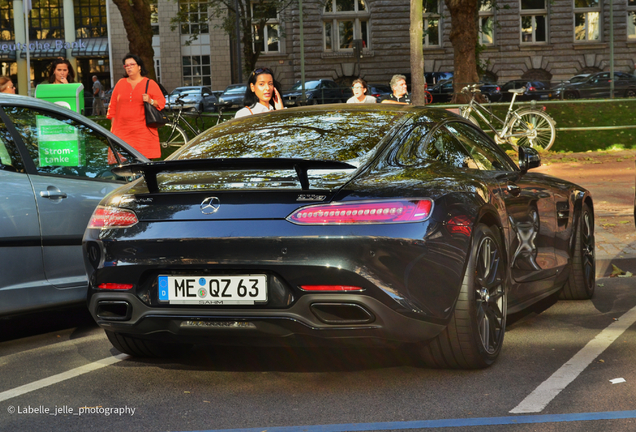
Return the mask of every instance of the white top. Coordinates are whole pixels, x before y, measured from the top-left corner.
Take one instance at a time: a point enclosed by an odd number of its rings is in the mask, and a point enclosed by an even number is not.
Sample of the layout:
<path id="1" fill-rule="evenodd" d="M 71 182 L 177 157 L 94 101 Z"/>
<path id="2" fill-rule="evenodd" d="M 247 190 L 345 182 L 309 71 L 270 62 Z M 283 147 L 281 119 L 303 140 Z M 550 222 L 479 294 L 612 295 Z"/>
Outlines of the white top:
<path id="1" fill-rule="evenodd" d="M 353 96 L 347 100 L 347 103 L 376 103 L 376 99 L 375 97 L 366 95 L 364 100 L 363 101 L 359 101 L 356 97 L 357 96 Z"/>
<path id="2" fill-rule="evenodd" d="M 274 108 L 273 106 L 269 105 L 269 109 L 262 104 L 260 103 L 256 103 L 255 106 L 249 107 L 245 107 L 241 109 L 235 114 L 235 118 L 243 117 L 248 116 L 252 114 L 264 113 L 275 109 Z M 251 108 L 251 113 L 250 111 Z"/>

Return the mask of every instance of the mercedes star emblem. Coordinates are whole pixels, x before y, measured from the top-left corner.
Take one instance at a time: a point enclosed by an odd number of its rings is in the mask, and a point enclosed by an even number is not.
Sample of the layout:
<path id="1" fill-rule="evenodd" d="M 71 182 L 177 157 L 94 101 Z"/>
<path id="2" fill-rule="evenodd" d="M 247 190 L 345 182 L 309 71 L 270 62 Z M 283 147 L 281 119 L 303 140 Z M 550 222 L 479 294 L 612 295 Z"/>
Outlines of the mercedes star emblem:
<path id="1" fill-rule="evenodd" d="M 215 197 L 209 197 L 205 199 L 204 199 L 200 206 L 200 208 L 203 214 L 211 214 L 215 213 L 219 210 L 220 206 L 220 202 L 219 198 Z"/>

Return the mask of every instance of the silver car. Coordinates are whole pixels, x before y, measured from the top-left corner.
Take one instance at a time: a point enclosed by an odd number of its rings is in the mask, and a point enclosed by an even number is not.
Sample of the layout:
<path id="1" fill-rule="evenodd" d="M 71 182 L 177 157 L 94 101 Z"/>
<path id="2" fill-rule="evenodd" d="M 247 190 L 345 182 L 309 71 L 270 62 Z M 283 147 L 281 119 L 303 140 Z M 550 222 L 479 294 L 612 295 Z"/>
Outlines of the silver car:
<path id="1" fill-rule="evenodd" d="M 166 97 L 166 105 L 171 109 L 178 109 L 181 104 L 177 102 L 178 98 L 183 104 L 183 109 L 186 111 L 198 112 L 215 111 L 218 100 L 217 98 L 208 87 L 200 86 L 189 86 L 185 87 L 177 87 Z"/>
<path id="2" fill-rule="evenodd" d="M 81 247 L 83 233 L 96 206 L 105 195 L 125 183 L 126 179 L 112 174 L 111 168 L 130 161 L 148 161 L 144 156 L 102 127 L 81 115 L 60 106 L 28 97 L 0 94 L 0 233 L 0 316 L 16 314 L 44 308 L 63 306 L 85 301 L 87 286 Z"/>

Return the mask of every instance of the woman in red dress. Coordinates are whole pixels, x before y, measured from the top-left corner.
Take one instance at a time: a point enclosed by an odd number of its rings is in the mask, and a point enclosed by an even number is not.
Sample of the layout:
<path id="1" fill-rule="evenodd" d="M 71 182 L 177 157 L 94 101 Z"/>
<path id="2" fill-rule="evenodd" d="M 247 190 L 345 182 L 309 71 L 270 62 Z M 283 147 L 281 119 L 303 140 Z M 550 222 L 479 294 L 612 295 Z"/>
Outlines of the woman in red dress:
<path id="1" fill-rule="evenodd" d="M 111 131 L 140 152 L 149 159 L 161 157 L 161 150 L 157 128 L 147 127 L 145 119 L 144 102 L 148 102 L 160 110 L 165 107 L 165 99 L 157 83 L 145 77 L 147 73 L 142 61 L 139 57 L 133 54 L 128 54 L 124 57 L 123 62 L 126 73 L 125 77 L 119 80 L 113 91 L 108 108 L 107 118 L 112 120 Z M 146 84 L 149 80 L 148 90 L 146 94 Z"/>

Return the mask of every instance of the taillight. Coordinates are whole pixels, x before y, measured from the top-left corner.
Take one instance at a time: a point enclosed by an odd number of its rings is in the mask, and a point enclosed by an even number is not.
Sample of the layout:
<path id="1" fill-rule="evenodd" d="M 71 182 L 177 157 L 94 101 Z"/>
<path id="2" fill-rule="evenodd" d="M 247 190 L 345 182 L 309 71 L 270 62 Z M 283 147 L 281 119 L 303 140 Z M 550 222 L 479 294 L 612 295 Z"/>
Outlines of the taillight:
<path id="1" fill-rule="evenodd" d="M 537 89 L 533 86 L 530 86 L 528 89 L 528 91 L 534 91 Z"/>
<path id="2" fill-rule="evenodd" d="M 501 90 L 499 86 L 498 85 L 495 89 L 496 92 L 500 92 L 500 90 Z"/>
<path id="3" fill-rule="evenodd" d="M 335 224 L 369 224 L 392 223 L 419 222 L 428 219 L 432 211 L 433 203 L 431 199 L 418 199 L 416 200 L 368 201 L 308 206 L 297 210 L 286 218 L 291 222 L 301 224 L 320 224 L 324 225 Z"/>
<path id="4" fill-rule="evenodd" d="M 133 284 L 110 283 L 103 283 L 98 286 L 99 289 L 116 290 L 129 290 L 133 288 Z"/>
<path id="5" fill-rule="evenodd" d="M 346 291 L 344 292 L 357 291 L 363 291 L 363 288 L 356 286 L 331 285 L 330 285 L 301 285 L 300 288 L 305 291 L 331 292 Z"/>
<path id="6" fill-rule="evenodd" d="M 98 206 L 94 212 L 88 224 L 88 228 L 100 229 L 111 228 L 125 228 L 130 227 L 138 223 L 138 219 L 133 211 L 114 207 Z"/>

